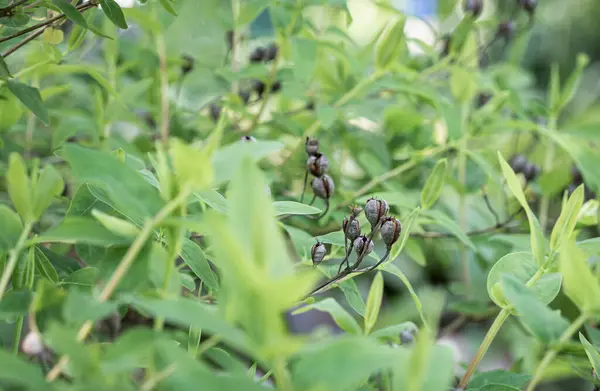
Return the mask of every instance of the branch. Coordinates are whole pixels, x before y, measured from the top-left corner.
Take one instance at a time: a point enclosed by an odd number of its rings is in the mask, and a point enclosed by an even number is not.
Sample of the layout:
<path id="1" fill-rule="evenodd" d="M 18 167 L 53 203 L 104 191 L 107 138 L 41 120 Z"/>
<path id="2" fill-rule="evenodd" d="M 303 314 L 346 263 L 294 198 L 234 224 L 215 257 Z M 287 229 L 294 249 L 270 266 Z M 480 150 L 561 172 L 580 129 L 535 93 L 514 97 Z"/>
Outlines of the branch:
<path id="1" fill-rule="evenodd" d="M 30 0 L 20 0 L 4 8 L 1 8 L 0 11 L 0 17 L 2 17 L 11 16 L 12 10 L 17 7 L 29 1 Z"/>

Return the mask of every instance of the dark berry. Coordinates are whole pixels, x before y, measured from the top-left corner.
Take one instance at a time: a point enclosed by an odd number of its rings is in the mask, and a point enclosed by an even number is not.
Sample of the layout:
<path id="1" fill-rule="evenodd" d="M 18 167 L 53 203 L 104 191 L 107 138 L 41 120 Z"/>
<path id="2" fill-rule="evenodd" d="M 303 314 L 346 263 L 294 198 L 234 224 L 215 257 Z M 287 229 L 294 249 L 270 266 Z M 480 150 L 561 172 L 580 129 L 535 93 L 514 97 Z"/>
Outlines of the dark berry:
<path id="1" fill-rule="evenodd" d="M 253 89 L 257 94 L 259 99 L 262 98 L 263 95 L 265 91 L 265 83 L 259 80 L 255 80 L 253 83 Z"/>
<path id="2" fill-rule="evenodd" d="M 515 25 L 514 21 L 510 20 L 502 22 L 498 25 L 497 36 L 506 39 L 504 40 L 509 40 L 514 36 L 515 30 Z"/>
<path id="3" fill-rule="evenodd" d="M 345 237 L 353 241 L 358 237 L 359 237 L 361 232 L 360 225 L 359 221 L 353 218 L 344 217 L 342 226 Z"/>
<path id="4" fill-rule="evenodd" d="M 588 201 L 596 198 L 596 193 L 586 186 L 584 189 L 584 201 Z"/>
<path id="5" fill-rule="evenodd" d="M 478 107 L 481 107 L 488 103 L 492 96 L 491 94 L 487 93 L 479 93 L 477 97 L 477 101 Z"/>
<path id="6" fill-rule="evenodd" d="M 257 47 L 250 55 L 250 62 L 255 63 L 261 62 L 264 61 L 266 54 L 266 49 L 262 47 Z"/>
<path id="7" fill-rule="evenodd" d="M 365 256 L 372 252 L 374 246 L 373 241 L 369 239 L 366 235 L 363 235 L 354 240 L 354 246 L 359 256 Z"/>
<path id="8" fill-rule="evenodd" d="M 469 13 L 471 14 L 476 18 L 480 15 L 483 9 L 483 0 L 464 0 L 463 7 L 465 13 Z"/>
<path id="9" fill-rule="evenodd" d="M 282 87 L 282 83 L 280 81 L 276 81 L 272 84 L 271 88 L 271 92 L 275 93 L 280 91 Z"/>
<path id="10" fill-rule="evenodd" d="M 388 247 L 392 246 L 399 238 L 402 229 L 401 224 L 399 220 L 393 217 L 385 217 L 380 229 L 382 239 Z"/>
<path id="11" fill-rule="evenodd" d="M 307 137 L 305 144 L 305 149 L 307 154 L 310 155 L 315 155 L 319 153 L 319 141 L 316 139 L 311 139 Z"/>
<path id="12" fill-rule="evenodd" d="M 220 105 L 216 103 L 212 103 L 209 108 L 210 114 L 211 119 L 215 122 L 217 122 L 221 114 L 222 109 L 221 105 Z"/>
<path id="13" fill-rule="evenodd" d="M 232 30 L 228 30 L 226 33 L 226 40 L 228 47 L 228 48 L 230 51 L 233 47 L 234 33 Z"/>
<path id="14" fill-rule="evenodd" d="M 527 163 L 522 171 L 525 177 L 528 182 L 532 181 L 539 175 L 540 171 L 539 167 L 536 164 L 532 163 Z"/>
<path id="15" fill-rule="evenodd" d="M 516 155 L 515 155 L 510 159 L 509 164 L 515 173 L 519 173 L 523 172 L 524 169 L 527 164 L 527 159 L 522 155 L 518 154 Z"/>
<path id="16" fill-rule="evenodd" d="M 335 189 L 333 179 L 326 174 L 320 177 L 314 178 L 311 182 L 311 187 L 315 195 L 320 198 L 324 199 L 328 199 L 332 196 Z"/>
<path id="17" fill-rule="evenodd" d="M 450 52 L 451 42 L 451 36 L 449 35 L 447 35 L 442 38 L 442 47 L 441 56 L 442 58 L 447 56 Z"/>
<path id="18" fill-rule="evenodd" d="M 244 135 L 246 136 L 242 136 L 241 139 L 244 142 L 256 142 L 256 139 L 252 136 Z"/>
<path id="19" fill-rule="evenodd" d="M 195 61 L 191 56 L 185 55 L 183 57 L 184 62 L 181 68 L 182 74 L 185 75 L 192 71 L 194 67 Z"/>
<path id="20" fill-rule="evenodd" d="M 309 101 L 306 105 L 305 108 L 306 110 L 313 111 L 315 107 L 315 105 L 313 101 Z"/>
<path id="21" fill-rule="evenodd" d="M 571 183 L 567 188 L 567 192 L 569 196 L 577 189 L 578 185 Z"/>
<path id="22" fill-rule="evenodd" d="M 374 198 L 370 198 L 366 203 L 364 208 L 366 217 L 373 228 L 386 216 L 389 211 L 389 206 L 385 200 L 379 200 Z"/>
<path id="23" fill-rule="evenodd" d="M 250 96 L 250 92 L 247 90 L 243 89 L 238 92 L 238 95 L 241 100 L 244 104 L 247 104 L 249 102 Z"/>
<path id="24" fill-rule="evenodd" d="M 274 60 L 277 57 L 278 53 L 278 47 L 276 43 L 272 43 L 266 48 L 265 53 L 265 59 L 266 61 L 270 61 Z"/>
<path id="25" fill-rule="evenodd" d="M 313 155 L 309 157 L 306 163 L 306 167 L 309 172 L 313 175 L 319 177 L 323 175 L 328 171 L 329 163 L 327 158 L 324 154 L 320 154 Z"/>
<path id="26" fill-rule="evenodd" d="M 534 14 L 537 6 L 537 0 L 518 0 L 520 7 L 526 11 L 531 14 Z"/>
<path id="27" fill-rule="evenodd" d="M 579 184 L 583 183 L 583 178 L 581 173 L 576 165 L 573 165 L 572 168 L 571 172 L 572 176 L 572 182 L 575 184 Z"/>
<path id="28" fill-rule="evenodd" d="M 326 248 L 324 244 L 320 242 L 318 242 L 312 246 L 311 251 L 311 257 L 313 264 L 313 265 L 317 265 L 321 263 L 323 261 L 324 257 L 326 254 Z"/>
<path id="29" fill-rule="evenodd" d="M 400 333 L 400 340 L 403 345 L 409 344 L 409 343 L 413 342 L 414 338 L 414 331 L 409 330 L 405 330 Z"/>
<path id="30" fill-rule="evenodd" d="M 68 190 L 69 190 L 67 185 L 68 184 L 64 183 L 63 192 L 62 190 L 61 196 L 64 197 L 68 197 Z"/>

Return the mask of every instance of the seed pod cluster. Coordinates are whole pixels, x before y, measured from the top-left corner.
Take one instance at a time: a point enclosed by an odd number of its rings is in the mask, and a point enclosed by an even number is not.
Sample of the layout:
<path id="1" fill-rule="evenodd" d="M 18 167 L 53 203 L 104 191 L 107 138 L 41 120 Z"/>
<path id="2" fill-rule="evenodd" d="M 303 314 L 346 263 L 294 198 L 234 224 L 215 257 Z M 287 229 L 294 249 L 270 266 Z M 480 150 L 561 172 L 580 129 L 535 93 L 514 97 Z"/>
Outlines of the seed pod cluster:
<path id="1" fill-rule="evenodd" d="M 529 183 L 539 176 L 541 169 L 535 163 L 529 162 L 525 156 L 517 154 L 510 159 L 509 164 L 513 170 L 517 174 L 521 172 Z"/>
<path id="2" fill-rule="evenodd" d="M 384 200 L 380 200 L 375 198 L 370 198 L 365 205 L 365 214 L 373 230 L 383 219 L 389 212 L 389 207 L 388 203 Z"/>
<path id="3" fill-rule="evenodd" d="M 315 195 L 320 198 L 328 200 L 332 195 L 335 189 L 335 185 L 331 177 L 327 174 L 329 167 L 329 162 L 327 158 L 323 153 L 319 152 L 319 140 L 307 138 L 305 144 L 305 150 L 308 156 L 306 163 L 306 176 L 309 173 L 315 177 L 311 182 L 311 187 Z"/>
<path id="4" fill-rule="evenodd" d="M 584 179 L 581 172 L 576 165 L 573 165 L 571 172 L 572 181 L 567 188 L 568 194 L 570 195 L 582 184 L 584 184 L 584 201 L 588 201 L 596 198 L 596 194 L 584 183 Z"/>

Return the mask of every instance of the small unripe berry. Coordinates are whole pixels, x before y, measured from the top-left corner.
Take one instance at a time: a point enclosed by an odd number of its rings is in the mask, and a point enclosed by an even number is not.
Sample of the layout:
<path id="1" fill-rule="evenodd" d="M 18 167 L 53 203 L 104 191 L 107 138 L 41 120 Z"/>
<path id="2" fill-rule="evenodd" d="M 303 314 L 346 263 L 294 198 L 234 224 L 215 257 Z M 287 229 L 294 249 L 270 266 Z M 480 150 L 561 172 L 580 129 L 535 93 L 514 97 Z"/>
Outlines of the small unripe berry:
<path id="1" fill-rule="evenodd" d="M 266 52 L 265 48 L 261 47 L 257 47 L 250 55 L 250 62 L 255 63 L 261 62 L 265 59 L 266 53 Z"/>
<path id="2" fill-rule="evenodd" d="M 537 6 L 537 0 L 518 0 L 520 7 L 526 11 L 531 14 L 534 14 Z"/>
<path id="3" fill-rule="evenodd" d="M 502 22 L 498 25 L 497 36 L 505 39 L 506 40 L 510 40 L 513 36 L 515 32 L 515 25 L 514 21 L 510 20 Z"/>
<path id="4" fill-rule="evenodd" d="M 523 170 L 523 173 L 527 181 L 529 182 L 533 180 L 539 175 L 540 171 L 539 167 L 536 164 L 532 163 L 527 163 Z"/>
<path id="5" fill-rule="evenodd" d="M 241 139 L 244 142 L 256 142 L 256 139 L 252 136 L 244 135 L 246 136 L 242 136 Z"/>
<path id="6" fill-rule="evenodd" d="M 21 346 L 24 353 L 29 356 L 37 356 L 44 352 L 44 345 L 40 334 L 34 331 L 30 331 L 23 340 Z"/>
<path id="7" fill-rule="evenodd" d="M 473 17 L 477 18 L 481 13 L 483 9 L 483 0 L 465 0 L 463 4 L 463 8 L 465 13 L 469 13 L 473 15 Z"/>
<path id="8" fill-rule="evenodd" d="M 518 154 L 516 155 L 515 155 L 510 159 L 509 164 L 515 173 L 519 173 L 523 172 L 524 169 L 528 162 L 524 155 Z"/>
<path id="9" fill-rule="evenodd" d="M 331 177 L 326 174 L 322 176 L 315 178 L 311 181 L 311 186 L 316 196 L 323 199 L 329 199 L 332 195 L 334 191 L 335 187 L 334 183 Z"/>
<path id="10" fill-rule="evenodd" d="M 313 264 L 313 265 L 317 265 L 321 263 L 323 260 L 326 254 L 326 248 L 324 244 L 320 242 L 317 242 L 312 246 L 311 251 L 311 257 Z"/>
<path id="11" fill-rule="evenodd" d="M 319 177 L 323 175 L 328 172 L 329 163 L 327 157 L 323 154 L 318 154 L 310 156 L 307 160 L 306 165 L 307 170 L 313 175 Z"/>
<path id="12" fill-rule="evenodd" d="M 275 59 L 277 57 L 278 53 L 278 47 L 276 43 L 272 43 L 266 48 L 265 53 L 265 61 L 271 61 Z"/>
<path id="13" fill-rule="evenodd" d="M 372 252 L 374 246 L 373 241 L 368 238 L 367 236 L 363 235 L 355 239 L 354 244 L 354 246 L 359 256 L 366 256 Z"/>
<path id="14" fill-rule="evenodd" d="M 398 239 L 400 235 L 402 229 L 401 224 L 399 220 L 393 217 L 386 217 L 383 221 L 382 225 L 380 229 L 382 239 L 388 247 L 392 246 Z"/>
<path id="15" fill-rule="evenodd" d="M 364 208 L 367 219 L 373 228 L 386 216 L 389 211 L 389 206 L 385 200 L 379 200 L 374 198 L 370 198 L 366 203 Z"/>
<path id="16" fill-rule="evenodd" d="M 405 330 L 400 333 L 400 340 L 403 345 L 413 342 L 414 338 L 414 332 L 409 330 Z"/>
<path id="17" fill-rule="evenodd" d="M 219 104 L 215 103 L 212 103 L 209 108 L 210 114 L 211 119 L 215 122 L 217 122 L 220 117 L 222 109 L 222 108 Z"/>
<path id="18" fill-rule="evenodd" d="M 353 218 L 350 221 L 350 218 L 346 217 L 345 216 L 342 226 L 345 237 L 353 241 L 358 237 L 359 237 L 361 232 L 360 225 L 359 221 Z"/>
<path id="19" fill-rule="evenodd" d="M 319 141 L 316 139 L 311 139 L 307 137 L 305 144 L 305 149 L 307 154 L 310 155 L 315 155 L 319 153 Z"/>

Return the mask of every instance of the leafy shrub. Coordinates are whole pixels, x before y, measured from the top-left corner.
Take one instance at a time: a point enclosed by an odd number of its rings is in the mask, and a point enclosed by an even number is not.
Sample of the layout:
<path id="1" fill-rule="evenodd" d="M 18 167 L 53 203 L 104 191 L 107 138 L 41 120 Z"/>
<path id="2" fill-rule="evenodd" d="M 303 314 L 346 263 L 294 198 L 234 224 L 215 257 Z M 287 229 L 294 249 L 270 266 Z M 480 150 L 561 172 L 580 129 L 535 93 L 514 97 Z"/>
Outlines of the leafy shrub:
<path id="1" fill-rule="evenodd" d="M 517 0 L 508 19 L 487 13 L 482 1 L 441 1 L 440 18 L 461 20 L 445 35 L 435 29 L 433 45 L 404 35 L 407 16 L 378 1 L 369 5 L 383 22 L 370 43 L 358 44 L 347 27 L 362 9 L 349 9 L 345 1 L 189 0 L 140 1 L 133 9 L 122 10 L 114 0 L 68 1 L 1 0 L 0 105 L 2 196 L 0 208 L 0 306 L 1 328 L 0 379 L 2 389 L 185 390 L 397 390 L 533 390 L 541 381 L 576 376 L 596 382 L 600 338 L 594 324 L 600 312 L 600 286 L 594 257 L 600 250 L 597 238 L 599 173 L 591 132 L 568 111 L 589 60 L 581 54 L 574 72 L 562 82 L 555 66 L 546 98 L 535 89 L 527 72 L 502 56 L 518 52 L 535 20 L 537 1 Z M 477 351 L 464 366 L 438 339 L 465 322 L 491 320 Z M 515 364 L 508 370 L 476 371 L 490 344 L 505 332 Z M 328 313 L 335 327 L 293 333 L 293 320 L 305 313 Z M 249 25 L 267 10 L 275 34 L 255 36 Z M 442 268 L 452 283 L 435 288 L 423 277 Z M 399 285 L 409 299 L 396 301 L 390 292 Z"/>

